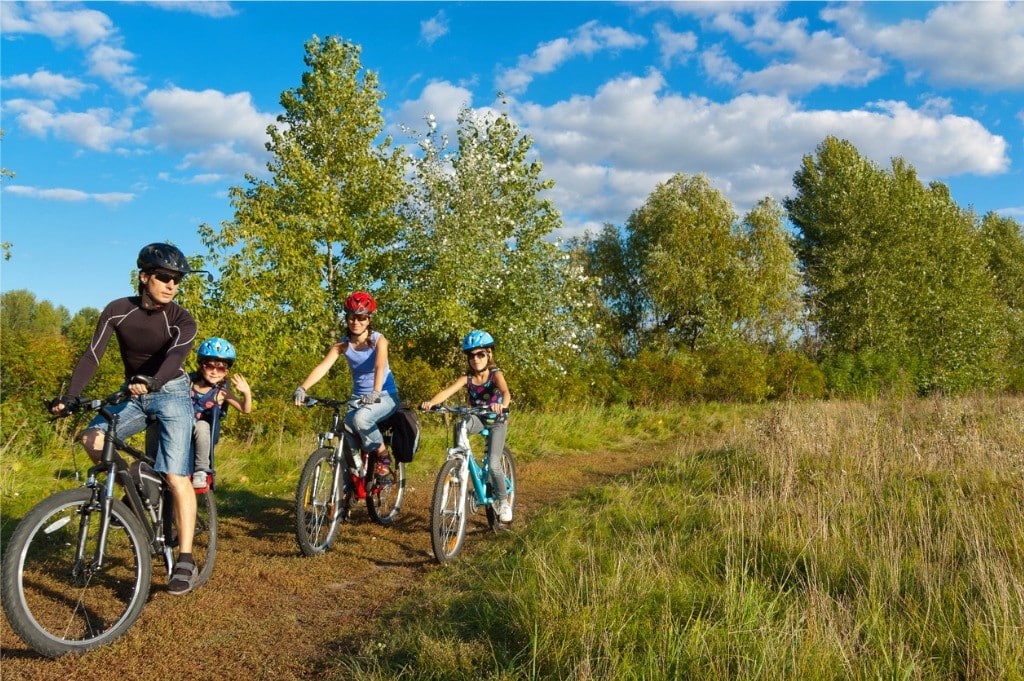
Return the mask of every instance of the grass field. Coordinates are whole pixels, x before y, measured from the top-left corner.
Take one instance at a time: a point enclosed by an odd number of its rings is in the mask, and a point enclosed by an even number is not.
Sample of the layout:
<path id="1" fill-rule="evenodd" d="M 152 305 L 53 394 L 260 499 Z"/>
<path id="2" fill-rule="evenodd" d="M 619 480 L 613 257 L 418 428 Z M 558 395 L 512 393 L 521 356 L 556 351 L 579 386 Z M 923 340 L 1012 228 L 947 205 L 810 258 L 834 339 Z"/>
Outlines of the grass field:
<path id="1" fill-rule="evenodd" d="M 1024 679 L 1024 399 L 980 399 L 802 403 L 754 407 L 697 406 L 661 412 L 582 409 L 570 415 L 517 413 L 510 441 L 520 462 L 531 467 L 530 492 L 535 498 L 566 475 L 563 465 L 655 446 L 667 452 L 658 464 L 537 508 L 516 531 L 489 541 L 475 539 L 466 556 L 401 586 L 402 597 L 387 602 L 365 629 L 338 635 L 329 658 L 317 661 L 317 678 L 334 679 L 953 679 Z M 298 455 L 309 447 L 270 441 L 257 448 L 228 447 L 223 461 L 225 486 L 267 499 L 287 499 L 294 489 Z M 0 494 L 6 522 L 38 488 L 19 495 L 18 480 L 32 479 L 46 462 L 5 458 Z M 414 475 L 429 477 L 443 448 L 444 429 L 429 423 Z M 243 516 L 247 510 L 227 505 L 220 513 Z M 263 634 L 254 620 L 249 635 Z"/>

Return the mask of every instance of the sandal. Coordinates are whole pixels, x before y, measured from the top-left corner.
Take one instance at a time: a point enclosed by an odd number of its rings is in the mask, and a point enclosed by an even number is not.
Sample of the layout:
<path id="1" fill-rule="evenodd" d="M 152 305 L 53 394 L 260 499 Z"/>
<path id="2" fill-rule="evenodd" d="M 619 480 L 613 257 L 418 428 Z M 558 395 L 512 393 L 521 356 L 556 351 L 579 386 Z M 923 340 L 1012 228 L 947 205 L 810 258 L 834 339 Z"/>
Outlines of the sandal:
<path id="1" fill-rule="evenodd" d="M 199 567 L 193 562 L 179 561 L 175 563 L 167 589 L 171 595 L 183 595 L 194 589 L 199 573 Z"/>

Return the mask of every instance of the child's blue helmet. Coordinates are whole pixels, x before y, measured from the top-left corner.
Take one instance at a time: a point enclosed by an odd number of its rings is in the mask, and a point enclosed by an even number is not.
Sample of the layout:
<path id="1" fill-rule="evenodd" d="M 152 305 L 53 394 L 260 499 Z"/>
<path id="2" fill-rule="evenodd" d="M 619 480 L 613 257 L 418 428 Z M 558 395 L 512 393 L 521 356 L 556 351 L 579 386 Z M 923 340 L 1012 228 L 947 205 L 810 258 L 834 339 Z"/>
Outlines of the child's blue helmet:
<path id="1" fill-rule="evenodd" d="M 202 342 L 197 349 L 197 354 L 200 361 L 215 359 L 225 361 L 229 366 L 236 360 L 236 350 L 230 342 L 222 338 L 212 337 Z"/>
<path id="2" fill-rule="evenodd" d="M 495 343 L 493 338 L 488 332 L 480 330 L 473 330 L 465 336 L 462 342 L 462 351 L 466 353 L 478 348 L 493 348 Z"/>

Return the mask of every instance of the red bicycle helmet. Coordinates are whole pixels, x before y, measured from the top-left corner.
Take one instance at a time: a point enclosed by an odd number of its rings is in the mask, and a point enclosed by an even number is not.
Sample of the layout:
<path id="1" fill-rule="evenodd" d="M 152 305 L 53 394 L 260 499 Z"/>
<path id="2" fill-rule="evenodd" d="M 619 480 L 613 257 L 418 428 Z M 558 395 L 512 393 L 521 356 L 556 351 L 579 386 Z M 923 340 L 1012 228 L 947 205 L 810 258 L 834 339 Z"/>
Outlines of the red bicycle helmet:
<path id="1" fill-rule="evenodd" d="M 348 296 L 344 304 L 344 309 L 347 314 L 359 314 L 372 315 L 376 309 L 376 300 L 369 294 L 362 291 L 357 291 Z"/>

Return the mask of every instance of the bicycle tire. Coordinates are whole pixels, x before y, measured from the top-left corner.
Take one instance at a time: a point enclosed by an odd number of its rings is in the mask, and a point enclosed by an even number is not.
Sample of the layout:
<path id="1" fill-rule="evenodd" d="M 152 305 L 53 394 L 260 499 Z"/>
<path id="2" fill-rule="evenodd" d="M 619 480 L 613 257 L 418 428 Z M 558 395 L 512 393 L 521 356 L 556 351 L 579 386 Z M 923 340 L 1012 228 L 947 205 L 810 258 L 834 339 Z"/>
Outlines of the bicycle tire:
<path id="1" fill-rule="evenodd" d="M 461 476 L 462 462 L 457 459 L 452 459 L 445 462 L 437 476 L 432 497 L 430 521 L 432 546 L 435 557 L 440 563 L 445 563 L 458 555 L 463 546 L 466 530 L 467 517 L 466 504 L 462 499 L 462 494 L 465 483 Z"/>
<path id="2" fill-rule="evenodd" d="M 392 525 L 397 519 L 404 499 L 406 482 L 405 473 L 405 463 L 397 462 L 392 466 L 387 484 L 381 484 L 371 472 L 369 477 L 373 480 L 366 495 L 366 503 L 369 516 L 375 522 L 384 526 Z"/>
<path id="3" fill-rule="evenodd" d="M 334 484 L 334 450 L 327 448 L 319 448 L 313 452 L 304 465 L 297 488 L 295 508 L 296 516 L 296 539 L 301 552 L 307 556 L 321 555 L 330 548 L 337 536 L 342 514 Z"/>
<path id="4" fill-rule="evenodd" d="M 71 654 L 80 654 L 108 643 L 123 635 L 139 617 L 148 599 L 152 577 L 152 562 L 147 534 L 137 516 L 121 501 L 112 499 L 111 520 L 101 569 L 88 568 L 95 554 L 102 512 L 93 502 L 93 490 L 78 488 L 58 493 L 41 501 L 19 523 L 7 545 L 3 561 L 2 590 L 4 611 L 11 626 L 23 641 L 39 654 L 53 658 Z M 84 561 L 75 560 L 81 537 L 84 547 Z"/>
<path id="5" fill-rule="evenodd" d="M 195 584 L 195 589 L 205 584 L 210 580 L 215 566 L 217 550 L 218 520 L 214 493 L 212 489 L 197 495 L 197 513 L 192 552 L 194 560 L 200 569 Z"/>
<path id="6" fill-rule="evenodd" d="M 513 512 L 513 519 L 515 511 L 516 469 L 514 458 L 509 448 L 505 447 L 502 452 L 502 466 L 506 479 L 507 500 Z M 488 503 L 486 511 L 489 527 L 493 530 L 500 530 L 507 529 L 511 523 L 501 523 L 493 506 Z M 489 479 L 486 484 L 486 490 L 489 498 L 494 498 L 493 485 Z"/>

